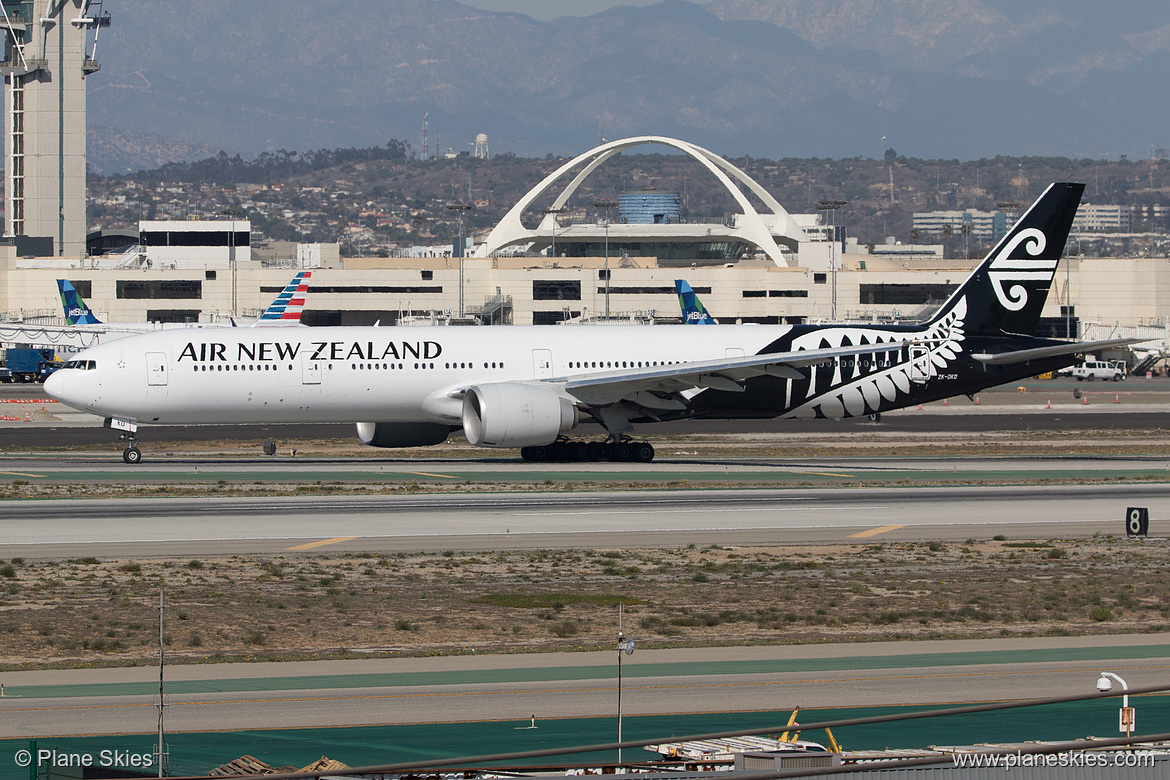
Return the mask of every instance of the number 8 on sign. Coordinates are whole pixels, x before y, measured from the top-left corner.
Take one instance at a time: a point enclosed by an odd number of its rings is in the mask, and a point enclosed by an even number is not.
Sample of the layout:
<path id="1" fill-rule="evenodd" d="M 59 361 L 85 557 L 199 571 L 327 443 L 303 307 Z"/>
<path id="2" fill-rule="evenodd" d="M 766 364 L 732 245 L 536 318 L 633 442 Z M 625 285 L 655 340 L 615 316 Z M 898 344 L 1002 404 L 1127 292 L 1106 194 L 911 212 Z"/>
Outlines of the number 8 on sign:
<path id="1" fill-rule="evenodd" d="M 1145 537 L 1148 533 L 1149 517 L 1147 508 L 1131 507 L 1127 509 L 1126 522 L 1127 537 Z"/>

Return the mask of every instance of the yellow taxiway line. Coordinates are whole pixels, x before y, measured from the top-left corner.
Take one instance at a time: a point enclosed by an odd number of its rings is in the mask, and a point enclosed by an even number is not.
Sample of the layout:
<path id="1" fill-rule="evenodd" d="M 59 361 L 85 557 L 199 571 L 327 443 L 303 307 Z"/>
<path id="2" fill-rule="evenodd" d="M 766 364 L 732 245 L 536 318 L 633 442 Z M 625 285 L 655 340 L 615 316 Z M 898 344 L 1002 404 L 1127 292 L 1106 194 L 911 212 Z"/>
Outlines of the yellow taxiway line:
<path id="1" fill-rule="evenodd" d="M 301 545 L 285 548 L 286 551 L 297 551 L 306 550 L 328 545 L 352 540 L 359 537 L 337 537 L 314 542 L 306 543 Z"/>
<path id="2" fill-rule="evenodd" d="M 905 527 L 905 523 L 898 525 L 888 525 L 870 529 L 849 535 L 849 538 L 867 538 Z"/>

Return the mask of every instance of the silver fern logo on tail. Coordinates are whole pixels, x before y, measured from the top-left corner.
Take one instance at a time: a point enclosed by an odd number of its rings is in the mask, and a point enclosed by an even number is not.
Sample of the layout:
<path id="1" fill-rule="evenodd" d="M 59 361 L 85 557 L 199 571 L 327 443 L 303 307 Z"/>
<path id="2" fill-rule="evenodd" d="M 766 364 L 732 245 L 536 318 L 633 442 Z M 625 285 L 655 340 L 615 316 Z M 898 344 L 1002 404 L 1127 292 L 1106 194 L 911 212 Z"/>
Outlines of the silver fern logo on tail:
<path id="1" fill-rule="evenodd" d="M 1049 281 L 1058 263 L 1058 258 L 1033 260 L 1022 258 L 1011 258 L 1011 254 L 1021 245 L 1026 253 L 1033 256 L 1041 254 L 1046 246 L 1046 238 L 1043 232 L 1035 228 L 1029 228 L 1021 231 L 993 258 L 989 266 L 989 275 L 995 295 L 1002 306 L 1011 311 L 1019 311 L 1028 303 L 1028 290 L 1020 284 L 1014 284 L 1005 290 L 1004 283 L 1030 281 Z"/>
<path id="2" fill-rule="evenodd" d="M 793 397 L 795 384 L 788 382 L 786 404 L 791 409 L 783 417 L 803 419 L 855 417 L 897 407 L 916 384 L 922 384 L 945 372 L 963 351 L 964 319 L 967 313 L 966 297 L 958 299 L 948 311 L 928 327 L 916 333 L 862 327 L 824 329 L 807 334 L 792 341 L 794 350 L 844 346 L 868 342 L 874 344 L 874 356 L 889 355 L 889 347 L 882 349 L 883 345 L 898 343 L 897 353 L 906 350 L 906 359 L 850 360 L 848 368 L 842 368 L 841 360 L 834 361 L 831 377 L 812 372 L 802 401 Z"/>

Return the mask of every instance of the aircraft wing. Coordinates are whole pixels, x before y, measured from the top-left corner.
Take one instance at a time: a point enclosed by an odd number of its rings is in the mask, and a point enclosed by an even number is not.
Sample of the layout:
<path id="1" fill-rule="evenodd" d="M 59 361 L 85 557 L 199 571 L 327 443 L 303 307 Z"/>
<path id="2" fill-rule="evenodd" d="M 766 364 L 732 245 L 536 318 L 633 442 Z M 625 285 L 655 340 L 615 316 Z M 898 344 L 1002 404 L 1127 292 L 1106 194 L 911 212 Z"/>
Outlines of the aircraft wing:
<path id="1" fill-rule="evenodd" d="M 1058 345 L 999 353 L 980 353 L 970 355 L 973 359 L 989 365 L 1003 365 L 1016 364 L 1040 359 L 1072 354 L 1076 354 L 1135 344 L 1150 339 L 1129 338 L 1084 342 L 1073 342 Z"/>
<path id="2" fill-rule="evenodd" d="M 768 375 L 796 380 L 805 376 L 799 369 L 839 357 L 897 351 L 913 342 L 908 340 L 863 345 L 733 357 L 715 360 L 606 371 L 570 378 L 555 378 L 544 381 L 562 384 L 568 394 L 587 404 L 601 406 L 628 400 L 645 407 L 661 409 L 680 409 L 686 406 L 679 401 L 652 395 L 658 393 L 674 394 L 705 389 L 739 392 L 744 391 L 743 381 L 750 377 Z"/>

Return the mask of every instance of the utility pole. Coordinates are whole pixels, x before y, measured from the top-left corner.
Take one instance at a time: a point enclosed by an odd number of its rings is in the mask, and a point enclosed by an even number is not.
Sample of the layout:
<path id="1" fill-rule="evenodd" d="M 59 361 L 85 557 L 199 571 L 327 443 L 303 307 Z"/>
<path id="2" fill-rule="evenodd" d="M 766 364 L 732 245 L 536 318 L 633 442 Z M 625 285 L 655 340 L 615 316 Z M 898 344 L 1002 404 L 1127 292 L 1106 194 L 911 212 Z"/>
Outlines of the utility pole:
<path id="1" fill-rule="evenodd" d="M 164 694 L 164 588 L 161 584 L 160 587 L 158 611 L 159 609 L 159 701 L 157 705 L 157 723 L 158 741 L 156 755 L 158 770 L 158 777 L 162 779 L 165 775 L 165 767 L 168 758 L 164 738 L 164 711 L 165 705 Z"/>

